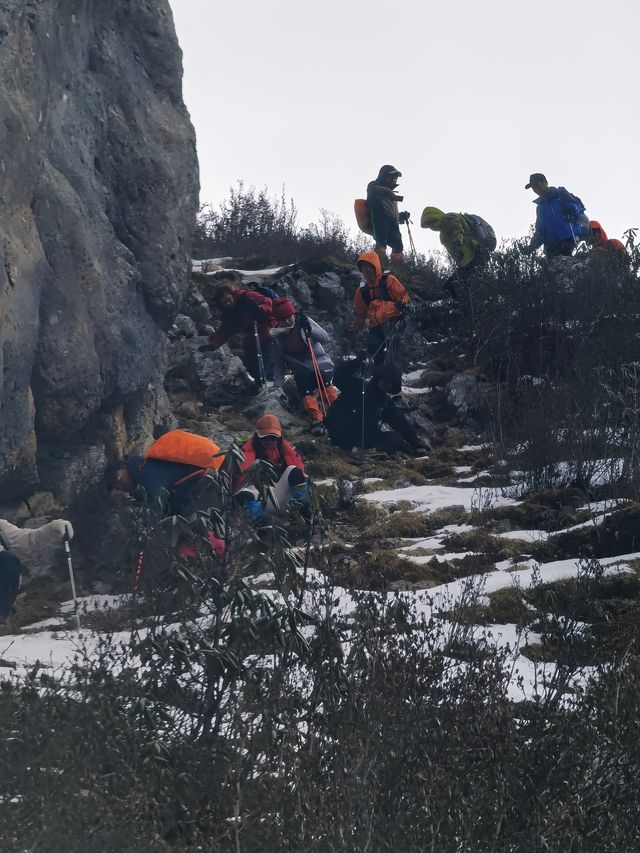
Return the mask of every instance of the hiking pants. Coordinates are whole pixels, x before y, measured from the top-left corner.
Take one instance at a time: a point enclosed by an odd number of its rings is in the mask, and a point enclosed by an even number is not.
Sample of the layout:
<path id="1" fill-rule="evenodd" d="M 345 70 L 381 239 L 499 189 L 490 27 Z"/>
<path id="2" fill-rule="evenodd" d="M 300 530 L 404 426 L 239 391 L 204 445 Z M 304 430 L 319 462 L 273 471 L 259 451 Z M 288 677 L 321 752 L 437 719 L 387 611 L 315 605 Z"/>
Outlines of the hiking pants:
<path id="1" fill-rule="evenodd" d="M 4 621 L 7 617 L 11 615 L 13 605 L 18 594 L 20 585 L 21 567 L 20 561 L 10 552 L 4 550 L 0 552 L 0 621 Z"/>
<path id="2" fill-rule="evenodd" d="M 367 349 L 369 356 L 373 356 L 373 360 L 374 364 L 382 364 L 385 360 L 387 349 L 387 341 L 383 326 L 381 325 L 369 329 L 367 340 Z"/>
<path id="3" fill-rule="evenodd" d="M 255 346 L 255 339 L 253 335 L 249 336 L 247 335 L 243 342 L 243 353 L 242 360 L 245 367 L 251 376 L 258 382 L 260 381 L 260 373 L 258 355 Z M 264 364 L 265 374 L 267 380 L 273 380 L 273 360 L 272 356 L 273 344 L 273 339 L 269 339 L 260 341 L 262 355 Z"/>
<path id="4" fill-rule="evenodd" d="M 313 369 L 302 366 L 294 365 L 292 368 L 294 379 L 298 393 L 301 398 L 318 390 L 317 380 Z M 333 367 L 329 368 L 320 368 L 320 373 L 325 384 L 330 384 L 333 376 Z"/>
<path id="5" fill-rule="evenodd" d="M 396 452 L 413 453 L 412 448 L 399 432 L 395 430 L 386 431 L 378 430 L 374 436 L 368 437 L 369 441 L 365 440 L 365 449 L 372 447 L 381 452 L 391 453 Z"/>
<path id="6" fill-rule="evenodd" d="M 403 253 L 403 242 L 398 221 L 391 218 L 383 211 L 380 202 L 377 200 L 367 202 L 372 223 L 375 239 L 375 249 L 389 246 L 394 253 Z"/>

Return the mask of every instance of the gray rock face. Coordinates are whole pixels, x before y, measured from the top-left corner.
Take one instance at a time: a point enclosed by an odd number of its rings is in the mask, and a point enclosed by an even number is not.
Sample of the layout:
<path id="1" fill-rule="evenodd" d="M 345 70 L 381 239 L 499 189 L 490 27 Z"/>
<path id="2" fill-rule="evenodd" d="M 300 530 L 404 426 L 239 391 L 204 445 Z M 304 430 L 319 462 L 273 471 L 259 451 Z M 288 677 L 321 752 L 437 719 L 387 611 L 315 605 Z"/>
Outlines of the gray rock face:
<path id="1" fill-rule="evenodd" d="M 165 366 L 166 328 L 177 311 L 187 280 L 192 227 L 197 206 L 198 184 L 194 134 L 181 96 L 181 61 L 168 0 L 111 0 L 94 4 L 67 0 L 0 0 L 0 369 L 0 500 L 9 501 L 29 493 L 42 479 L 36 458 L 81 433 L 85 442 L 93 443 L 96 420 L 143 397 L 151 404 L 158 398 L 147 391 L 158 385 Z M 154 422 L 153 414 L 137 423 Z M 41 485 L 56 490 L 55 482 Z"/>
<path id="2" fill-rule="evenodd" d="M 198 352 L 198 345 L 206 342 L 201 338 L 187 340 L 181 337 L 171 343 L 171 352 L 169 382 L 175 391 L 176 380 L 185 380 L 188 388 L 195 391 L 201 400 L 212 406 L 217 406 L 237 403 L 239 399 L 246 399 L 247 395 L 255 393 L 256 385 L 247 372 L 241 360 L 230 352 L 226 345 L 213 352 L 202 353 Z"/>

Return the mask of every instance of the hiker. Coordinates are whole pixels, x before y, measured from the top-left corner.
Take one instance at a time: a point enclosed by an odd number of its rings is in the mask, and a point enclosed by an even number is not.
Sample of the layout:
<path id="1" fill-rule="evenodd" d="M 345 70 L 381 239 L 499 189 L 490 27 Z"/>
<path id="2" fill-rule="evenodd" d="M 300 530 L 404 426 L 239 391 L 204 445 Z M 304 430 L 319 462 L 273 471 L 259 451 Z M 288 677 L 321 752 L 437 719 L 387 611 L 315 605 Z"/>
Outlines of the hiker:
<path id="1" fill-rule="evenodd" d="M 387 246 L 391 247 L 391 262 L 398 262 L 402 261 L 403 243 L 400 231 L 400 223 L 408 222 L 410 215 L 406 210 L 399 214 L 398 203 L 403 201 L 403 197 L 395 192 L 402 173 L 390 165 L 384 165 L 380 168 L 377 178 L 369 183 L 367 187 L 367 205 L 375 243 L 375 250 L 386 257 Z"/>
<path id="2" fill-rule="evenodd" d="M 49 563 L 53 554 L 62 544 L 65 538 L 73 539 L 74 533 L 71 522 L 63 519 L 57 519 L 35 529 L 20 528 L 0 518 L 0 623 L 6 621 L 13 611 L 13 606 L 20 588 L 21 575 L 25 572 L 36 573 Z"/>
<path id="3" fill-rule="evenodd" d="M 144 455 L 134 455 L 126 459 L 119 459 L 108 466 L 105 477 L 108 488 L 131 494 L 140 487 L 144 488 L 146 504 L 151 506 L 155 500 L 168 494 L 165 510 L 167 515 L 180 515 L 188 501 L 194 496 L 204 477 L 209 471 L 218 469 L 224 460 L 219 447 L 210 439 L 181 430 L 173 430 L 166 433 L 153 443 Z"/>
<path id="4" fill-rule="evenodd" d="M 443 286 L 455 297 L 455 282 L 468 281 L 472 274 L 487 264 L 491 253 L 496 248 L 497 242 L 494 230 L 483 218 L 475 214 L 449 212 L 445 213 L 436 207 L 425 207 L 421 217 L 421 227 L 439 232 L 440 241 L 456 266 L 456 272 Z"/>
<path id="5" fill-rule="evenodd" d="M 226 343 L 236 334 L 243 333 L 243 362 L 248 372 L 260 385 L 272 376 L 271 357 L 272 339 L 268 336 L 271 327 L 272 299 L 265 295 L 254 290 L 241 290 L 234 284 L 227 284 L 217 287 L 213 298 L 214 304 L 221 310 L 221 325 L 210 337 L 207 344 L 199 347 L 199 352 L 215 351 Z"/>
<path id="6" fill-rule="evenodd" d="M 572 256 L 579 240 L 586 236 L 588 221 L 584 212 L 585 208 L 581 200 L 563 187 L 550 187 L 545 176 L 540 173 L 532 173 L 524 189 L 531 188 L 538 197 L 533 201 L 537 205 L 535 232 L 528 246 L 523 251 L 524 255 L 532 253 L 543 245 L 546 257 Z"/>
<path id="7" fill-rule="evenodd" d="M 375 366 L 371 379 L 367 380 L 362 374 L 363 363 L 357 358 L 345 362 L 336 369 L 334 380 L 341 393 L 337 400 L 329 410 L 325 422 L 331 442 L 345 449 L 352 450 L 373 448 L 381 452 L 393 452 L 400 451 L 414 455 L 427 447 L 408 420 L 397 408 L 392 398 L 401 392 L 402 373 L 400 367 L 391 361 Z M 391 430 L 381 430 L 381 424 L 386 424 Z"/>
<path id="8" fill-rule="evenodd" d="M 311 318 L 301 311 L 297 312 L 292 302 L 286 298 L 274 299 L 273 312 L 273 320 L 277 324 L 270 329 L 270 334 L 274 339 L 273 359 L 274 377 L 274 388 L 284 388 L 285 367 L 291 369 L 303 409 L 313 423 L 321 423 L 329 407 L 339 395 L 332 383 L 334 367 L 332 360 L 321 345 L 330 341 L 328 333 Z"/>
<path id="9" fill-rule="evenodd" d="M 586 242 L 591 246 L 594 253 L 601 256 L 616 257 L 628 259 L 628 253 L 624 244 L 619 239 L 609 239 L 606 233 L 598 221 L 593 220 L 589 222 L 589 232 L 586 238 Z"/>
<path id="10" fill-rule="evenodd" d="M 385 323 L 392 324 L 394 331 L 407 310 L 409 296 L 405 288 L 395 276 L 388 272 L 383 274 L 379 257 L 376 252 L 366 252 L 359 256 L 357 264 L 364 281 L 356 291 L 354 299 L 354 315 L 349 326 L 349 333 L 356 334 L 368 321 L 369 327 L 367 342 L 367 349 L 375 364 L 382 363 L 386 357 L 390 337 L 385 334 Z"/>
<path id="11" fill-rule="evenodd" d="M 290 443 L 282 437 L 282 427 L 277 416 L 267 413 L 257 420 L 254 434 L 241 448 L 245 458 L 241 465 L 241 470 L 246 473 L 258 461 L 265 461 L 273 466 L 277 480 L 271 488 L 276 503 L 268 499 L 264 504 L 259 497 L 258 489 L 247 482 L 249 478 L 245 475 L 238 478 L 233 486 L 236 501 L 247 509 L 253 517 L 260 517 L 266 513 L 271 514 L 286 507 L 292 500 L 306 507 L 309 501 L 307 480 L 302 459 Z"/>

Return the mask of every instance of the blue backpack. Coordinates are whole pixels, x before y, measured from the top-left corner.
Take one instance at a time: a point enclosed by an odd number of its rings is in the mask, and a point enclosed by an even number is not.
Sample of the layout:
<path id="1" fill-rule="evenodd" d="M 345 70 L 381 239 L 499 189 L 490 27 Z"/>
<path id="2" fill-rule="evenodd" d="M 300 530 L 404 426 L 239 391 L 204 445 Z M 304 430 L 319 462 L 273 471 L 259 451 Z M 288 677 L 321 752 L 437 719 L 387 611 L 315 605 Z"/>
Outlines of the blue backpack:
<path id="1" fill-rule="evenodd" d="M 589 233 L 589 219 L 585 212 L 586 208 L 581 199 L 567 190 L 563 187 L 557 187 L 560 194 L 563 212 L 565 217 L 570 224 L 577 240 L 585 238 Z"/>

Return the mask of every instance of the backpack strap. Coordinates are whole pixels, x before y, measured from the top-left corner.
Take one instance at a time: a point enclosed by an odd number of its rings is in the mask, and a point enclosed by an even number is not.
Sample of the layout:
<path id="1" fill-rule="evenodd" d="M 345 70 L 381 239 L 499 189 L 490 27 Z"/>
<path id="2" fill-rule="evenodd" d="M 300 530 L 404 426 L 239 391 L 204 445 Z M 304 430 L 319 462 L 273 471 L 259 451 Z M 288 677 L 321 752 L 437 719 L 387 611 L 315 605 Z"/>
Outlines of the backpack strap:
<path id="1" fill-rule="evenodd" d="M 175 490 L 180 486 L 193 479 L 198 478 L 206 474 L 208 469 L 201 468 L 203 469 L 198 469 L 180 478 L 174 482 L 171 486 L 169 490 L 170 492 L 175 493 Z"/>
<path id="2" fill-rule="evenodd" d="M 362 287 L 363 292 L 362 297 L 364 302 L 367 306 L 371 304 L 371 302 L 377 299 L 385 301 L 391 301 L 388 288 L 388 280 L 389 272 L 384 272 L 382 275 L 378 283 L 375 287 L 373 297 L 369 286 L 365 283 Z"/>

